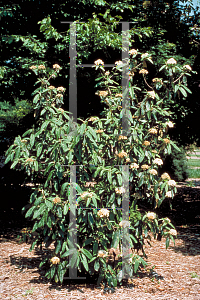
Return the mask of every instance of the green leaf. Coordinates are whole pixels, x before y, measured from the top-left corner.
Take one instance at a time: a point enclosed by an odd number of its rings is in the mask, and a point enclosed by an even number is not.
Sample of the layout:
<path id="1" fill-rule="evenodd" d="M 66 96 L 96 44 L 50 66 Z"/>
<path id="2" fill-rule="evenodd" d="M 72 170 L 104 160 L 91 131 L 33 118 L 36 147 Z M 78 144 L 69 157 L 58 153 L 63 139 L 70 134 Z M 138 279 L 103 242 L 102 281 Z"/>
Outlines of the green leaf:
<path id="1" fill-rule="evenodd" d="M 34 98 L 33 97 L 33 102 L 35 105 L 38 101 L 40 96 L 40 94 L 36 94 Z"/>
<path id="2" fill-rule="evenodd" d="M 111 248 L 117 248 L 117 247 L 119 243 L 120 234 L 119 230 L 118 230 L 114 232 L 113 235 L 111 246 Z"/>
<path id="3" fill-rule="evenodd" d="M 39 157 L 42 151 L 43 145 L 41 144 L 39 144 L 37 150 L 37 157 Z"/>
<path id="4" fill-rule="evenodd" d="M 45 203 L 49 210 L 51 210 L 53 207 L 53 202 L 48 200 L 45 200 Z"/>
<path id="5" fill-rule="evenodd" d="M 169 246 L 169 244 L 170 240 L 168 236 L 166 239 L 166 250 Z"/>
<path id="6" fill-rule="evenodd" d="M 4 163 L 5 164 L 7 164 L 11 159 L 11 155 L 8 155 Z"/>
<path id="7" fill-rule="evenodd" d="M 35 140 L 35 135 L 33 134 L 31 134 L 30 139 L 30 143 L 31 149 L 33 147 Z"/>
<path id="8" fill-rule="evenodd" d="M 189 88 L 188 89 L 185 85 L 184 88 L 188 93 L 192 94 L 192 92 Z"/>
<path id="9" fill-rule="evenodd" d="M 93 228 L 94 220 L 92 213 L 93 212 L 89 212 L 88 215 L 88 220 L 91 227 Z"/>
<path id="10" fill-rule="evenodd" d="M 57 241 L 57 247 L 56 245 L 55 253 L 58 254 L 60 250 L 62 245 L 61 240 L 57 240 L 56 243 Z"/>
<path id="11" fill-rule="evenodd" d="M 25 218 L 30 217 L 32 214 L 35 208 L 35 206 L 32 206 L 27 212 L 25 216 Z"/>
<path id="12" fill-rule="evenodd" d="M 84 254 L 81 254 L 81 260 L 83 265 L 87 272 L 89 269 L 87 259 Z"/>
<path id="13" fill-rule="evenodd" d="M 179 89 L 183 95 L 183 96 L 187 97 L 187 92 L 181 87 L 179 87 Z"/>
<path id="14" fill-rule="evenodd" d="M 112 184 L 112 180 L 111 169 L 109 169 L 108 171 L 108 175 L 107 173 L 109 183 Z"/>
<path id="15" fill-rule="evenodd" d="M 120 187 L 121 185 L 122 187 L 122 178 L 121 174 L 118 173 L 117 176 L 118 182 Z"/>
<path id="16" fill-rule="evenodd" d="M 87 250 L 83 248 L 81 250 L 82 254 L 83 252 L 85 256 L 86 256 L 91 260 L 93 257 L 91 253 Z"/>
<path id="17" fill-rule="evenodd" d="M 49 180 L 50 181 L 52 176 L 55 171 L 54 169 L 52 170 L 51 170 L 45 183 L 45 187 L 44 185 L 45 189 L 48 185 Z"/>
<path id="18" fill-rule="evenodd" d="M 87 240 L 83 242 L 83 247 L 87 245 L 92 243 L 93 242 L 93 238 L 88 238 Z"/>
<path id="19" fill-rule="evenodd" d="M 43 202 L 43 204 L 41 204 L 40 208 L 34 212 L 33 219 L 39 218 L 37 217 L 39 216 L 43 213 L 46 208 L 46 206 Z"/>
<path id="20" fill-rule="evenodd" d="M 94 267 L 95 271 L 98 271 L 100 267 L 100 264 L 98 260 L 96 260 L 94 264 Z"/>
<path id="21" fill-rule="evenodd" d="M 97 254 L 98 250 L 98 243 L 96 239 L 93 244 L 93 255 Z"/>
<path id="22" fill-rule="evenodd" d="M 10 168 L 12 169 L 18 164 L 18 160 L 14 161 Z"/>
<path id="23" fill-rule="evenodd" d="M 134 264 L 134 273 L 136 273 L 138 269 L 140 263 L 138 259 L 137 258 Z"/>
<path id="24" fill-rule="evenodd" d="M 67 214 L 69 209 L 69 205 L 66 203 L 65 203 L 63 211 L 63 214 L 66 215 Z"/>

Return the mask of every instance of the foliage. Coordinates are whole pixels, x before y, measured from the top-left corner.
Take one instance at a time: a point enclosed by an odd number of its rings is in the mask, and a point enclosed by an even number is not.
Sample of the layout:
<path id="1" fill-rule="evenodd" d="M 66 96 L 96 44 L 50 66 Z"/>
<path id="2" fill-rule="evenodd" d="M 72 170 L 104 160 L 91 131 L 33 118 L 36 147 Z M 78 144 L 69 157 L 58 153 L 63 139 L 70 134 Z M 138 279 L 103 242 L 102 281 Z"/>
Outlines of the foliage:
<path id="1" fill-rule="evenodd" d="M 16 134 L 18 128 L 18 132 L 20 132 L 23 127 L 22 121 L 25 116 L 29 114 L 33 111 L 32 104 L 31 104 L 26 100 L 22 100 L 16 99 L 15 102 L 15 106 L 10 103 L 5 101 L 4 102 L 0 102 L 0 135 L 1 139 L 5 138 L 14 138 Z"/>
<path id="2" fill-rule="evenodd" d="M 47 249 L 53 242 L 54 246 L 53 257 L 45 257 L 39 266 L 46 265 L 47 269 L 47 278 L 62 282 L 70 267 L 77 267 L 80 272 L 84 270 L 91 275 L 99 274 L 98 285 L 102 281 L 110 286 L 115 286 L 122 281 L 124 274 L 121 268 L 125 266 L 126 271 L 130 277 L 146 264 L 143 258 L 137 251 L 142 250 L 145 257 L 144 245 L 150 238 L 149 232 L 159 239 L 166 236 L 166 248 L 170 239 L 174 240 L 177 233 L 169 218 L 159 219 L 154 212 L 140 211 L 137 205 L 148 202 L 152 209 L 160 206 L 166 197 L 172 198 L 176 192 L 175 181 L 171 180 L 168 174 L 158 175 L 158 167 L 163 164 L 162 158 L 171 153 L 171 147 L 180 150 L 169 137 L 167 131 L 173 124 L 170 120 L 170 111 L 165 105 L 165 98 L 159 96 L 159 87 L 162 81 L 165 97 L 171 97 L 169 91 L 176 92 L 181 86 L 185 94 L 189 91 L 183 80 L 184 76 L 188 76 L 192 72 L 190 68 L 180 65 L 172 58 L 166 61 L 160 71 L 164 72 L 169 81 L 161 79 L 155 80 L 153 89 L 149 86 L 146 78 L 149 70 L 143 67 L 145 62 L 154 63 L 148 53 L 142 53 L 135 49 L 129 50 L 130 60 L 117 61 L 111 72 L 105 70 L 103 60 L 96 60 L 94 67 L 100 72 L 97 80 L 98 94 L 105 105 L 100 117 L 90 117 L 85 120 L 79 119 L 82 124 L 74 124 L 69 112 L 62 109 L 64 88 L 52 86 L 52 81 L 58 75 L 61 68 L 58 64 L 54 64 L 52 69 L 44 65 L 31 66 L 31 70 L 38 76 L 37 85 L 39 85 L 33 93 L 34 98 L 36 125 L 21 136 L 17 137 L 6 153 L 6 163 L 11 162 L 11 168 L 24 169 L 35 183 L 39 175 L 43 177 L 43 183 L 34 187 L 30 200 L 30 204 L 25 207 L 27 217 L 35 221 L 31 232 L 33 237 L 31 249 L 36 245 L 40 245 L 44 242 Z M 130 218 L 128 212 L 121 211 L 122 199 L 127 200 L 128 191 L 127 180 L 132 186 L 132 194 Z M 144 79 L 145 88 L 141 88 L 133 81 L 136 73 Z M 121 78 L 121 71 L 130 85 L 124 89 L 117 83 Z M 124 238 L 129 244 L 129 249 L 123 250 Z M 72 197 L 75 188 L 77 192 L 77 198 L 74 204 Z M 74 230 L 77 231 L 77 242 L 72 242 Z M 126 127 L 121 130 L 121 117 L 125 121 Z M 76 221 L 76 229 L 73 228 L 72 215 Z M 79 167 L 76 174 L 73 169 L 72 165 Z M 75 176 L 77 182 L 73 182 L 70 176 Z M 130 101 L 130 106 L 127 102 L 127 97 Z"/>
<path id="3" fill-rule="evenodd" d="M 189 176 L 188 161 L 187 163 L 186 153 L 184 147 L 180 147 L 178 148 L 182 151 L 178 151 L 175 149 L 173 149 L 170 155 L 166 157 L 162 170 L 162 172 L 167 172 L 170 176 L 172 178 L 177 181 L 181 182 L 186 180 Z"/>
<path id="4" fill-rule="evenodd" d="M 34 79 L 31 72 L 27 72 L 32 64 L 40 65 L 44 63 L 50 66 L 55 63 L 60 63 L 63 68 L 58 77 L 59 85 L 64 85 L 67 80 L 69 72 L 69 47 L 70 43 L 69 24 L 62 24 L 61 21 L 77 21 L 77 64 L 84 63 L 90 63 L 96 59 L 94 56 L 103 55 L 105 59 L 110 61 L 112 57 L 118 57 L 121 51 L 121 28 L 120 21 L 130 21 L 130 45 L 149 52 L 154 59 L 155 66 L 163 65 L 163 59 L 167 59 L 172 56 L 181 64 L 185 63 L 198 68 L 198 47 L 199 23 L 199 13 L 195 11 L 191 2 L 183 3 L 176 1 L 169 2 L 133 1 L 124 0 L 116 3 L 112 1 L 86 0 L 57 2 L 50 0 L 46 1 L 48 5 L 41 1 L 24 0 L 15 2 L 9 1 L 0 9 L 0 17 L 2 21 L 1 49 L 2 51 L 0 73 L 2 85 L 2 93 L 1 100 L 14 104 L 13 98 L 24 99 L 30 99 Z M 169 100 L 170 109 L 174 115 L 173 117 L 176 122 L 181 122 L 174 131 L 173 139 L 179 140 L 183 144 L 185 140 L 190 143 L 199 138 L 194 121 L 188 129 L 181 131 L 183 124 L 188 124 L 189 119 L 195 120 L 197 118 L 191 118 L 191 113 L 196 111 L 198 104 L 198 93 L 187 101 L 180 90 L 174 99 Z M 77 74 L 84 77 L 88 76 L 87 80 L 91 80 L 94 74 L 90 71 L 85 71 L 77 67 Z M 84 112 L 84 106 L 82 96 L 78 105 L 86 117 L 87 107 Z M 84 100 L 87 104 L 89 97 L 85 96 Z M 195 12 L 193 16 L 188 16 L 191 11 Z M 68 100 L 64 99 L 66 109 Z M 197 85 L 191 85 L 197 91 Z M 83 81 L 83 90 L 85 85 Z"/>

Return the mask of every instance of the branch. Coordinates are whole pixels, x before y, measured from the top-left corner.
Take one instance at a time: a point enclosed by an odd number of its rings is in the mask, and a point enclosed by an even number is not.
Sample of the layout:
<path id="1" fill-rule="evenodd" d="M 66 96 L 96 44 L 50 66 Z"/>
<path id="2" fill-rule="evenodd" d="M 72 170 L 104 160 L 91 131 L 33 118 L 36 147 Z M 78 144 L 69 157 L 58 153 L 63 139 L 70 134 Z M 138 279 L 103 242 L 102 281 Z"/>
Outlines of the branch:
<path id="1" fill-rule="evenodd" d="M 149 88 L 153 90 L 153 88 L 148 84 L 144 75 L 143 73 L 143 77 L 146 84 Z"/>

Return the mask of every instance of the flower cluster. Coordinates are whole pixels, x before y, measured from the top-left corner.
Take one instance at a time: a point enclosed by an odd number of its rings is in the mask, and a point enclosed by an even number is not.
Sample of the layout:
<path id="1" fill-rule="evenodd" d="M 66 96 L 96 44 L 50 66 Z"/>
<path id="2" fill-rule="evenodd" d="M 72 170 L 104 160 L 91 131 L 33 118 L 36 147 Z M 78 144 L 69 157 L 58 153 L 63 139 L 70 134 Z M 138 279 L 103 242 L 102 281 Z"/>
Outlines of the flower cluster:
<path id="1" fill-rule="evenodd" d="M 118 140 L 126 140 L 127 138 L 127 136 L 123 136 L 121 134 L 118 138 Z"/>
<path id="2" fill-rule="evenodd" d="M 47 68 L 43 65 L 39 65 L 38 68 L 40 70 L 45 70 Z"/>
<path id="3" fill-rule="evenodd" d="M 26 162 L 33 162 L 35 160 L 31 158 L 28 158 L 27 157 Z"/>
<path id="4" fill-rule="evenodd" d="M 100 218 L 109 217 L 109 210 L 105 209 L 100 209 L 97 214 Z"/>
<path id="5" fill-rule="evenodd" d="M 183 68 L 185 68 L 190 71 L 192 71 L 192 69 L 190 65 L 184 65 Z"/>
<path id="6" fill-rule="evenodd" d="M 115 64 L 118 65 L 122 64 L 124 62 L 120 61 L 116 61 Z"/>
<path id="7" fill-rule="evenodd" d="M 64 92 L 65 90 L 65 88 L 61 86 L 62 87 L 58 87 L 57 90 L 57 91 Z"/>
<path id="8" fill-rule="evenodd" d="M 173 128 L 174 126 L 174 124 L 170 121 L 169 121 L 165 123 L 168 127 Z"/>
<path id="9" fill-rule="evenodd" d="M 54 64 L 53 67 L 53 69 L 57 69 L 57 70 L 61 68 L 58 64 Z"/>
<path id="10" fill-rule="evenodd" d="M 144 170 L 150 169 L 149 168 L 150 166 L 145 164 L 140 167 Z"/>
<path id="11" fill-rule="evenodd" d="M 108 94 L 108 92 L 106 91 L 99 91 L 98 95 L 101 97 L 106 97 Z"/>
<path id="12" fill-rule="evenodd" d="M 98 253 L 98 257 L 99 257 L 103 258 L 107 256 L 107 254 L 104 250 L 100 250 Z"/>
<path id="13" fill-rule="evenodd" d="M 145 74 L 143 75 L 150 73 L 145 69 L 141 69 L 139 72 L 139 74 Z"/>
<path id="14" fill-rule="evenodd" d="M 97 117 L 90 117 L 88 121 L 89 122 L 90 121 L 94 121 L 98 119 Z"/>
<path id="15" fill-rule="evenodd" d="M 153 153 L 157 153 L 157 150 L 153 149 L 152 152 Z"/>
<path id="16" fill-rule="evenodd" d="M 60 108 L 58 108 L 58 112 L 59 111 L 63 114 L 64 113 L 64 109 Z"/>
<path id="17" fill-rule="evenodd" d="M 162 83 L 162 80 L 158 78 L 154 78 L 153 77 L 152 82 L 158 82 Z"/>
<path id="18" fill-rule="evenodd" d="M 139 165 L 135 163 L 134 163 L 130 165 L 130 168 L 133 169 L 138 169 L 139 167 Z"/>
<path id="19" fill-rule="evenodd" d="M 63 95 L 58 93 L 56 96 L 58 98 L 64 97 L 63 96 Z"/>
<path id="20" fill-rule="evenodd" d="M 127 154 L 123 149 L 122 152 L 118 153 L 117 156 L 121 158 L 126 157 L 127 157 Z"/>
<path id="21" fill-rule="evenodd" d="M 163 163 L 162 159 L 157 158 L 155 159 L 154 159 L 153 163 L 158 165 L 162 165 Z"/>
<path id="22" fill-rule="evenodd" d="M 147 131 L 151 134 L 157 134 L 157 129 L 153 128 L 151 128 Z"/>
<path id="23" fill-rule="evenodd" d="M 93 187 L 95 187 L 93 186 L 97 183 L 95 182 L 86 182 L 85 187 L 91 187 L 89 186 Z"/>
<path id="24" fill-rule="evenodd" d="M 161 177 L 163 180 L 166 179 L 170 180 L 171 179 L 168 173 L 166 173 L 166 172 L 162 174 Z"/>
<path id="25" fill-rule="evenodd" d="M 177 231 L 174 229 L 170 229 L 168 233 L 169 234 L 173 236 L 177 236 Z"/>
<path id="26" fill-rule="evenodd" d="M 176 186 L 176 182 L 173 180 L 169 180 L 168 183 L 169 186 Z"/>
<path id="27" fill-rule="evenodd" d="M 128 221 L 122 220 L 119 224 L 119 226 L 125 228 L 126 227 L 130 227 L 130 222 Z"/>
<path id="28" fill-rule="evenodd" d="M 81 194 L 81 198 L 83 199 L 87 198 L 85 199 L 92 197 L 93 195 L 93 194 L 88 192 L 84 192 Z"/>
<path id="29" fill-rule="evenodd" d="M 120 194 L 125 193 L 125 189 L 122 187 L 118 188 L 115 189 L 115 190 L 117 194 Z"/>
<path id="30" fill-rule="evenodd" d="M 158 174 L 157 170 L 153 169 L 151 169 L 150 168 L 149 173 L 153 175 L 157 175 Z"/>
<path id="31" fill-rule="evenodd" d="M 58 196 L 54 198 L 53 201 L 55 204 L 58 203 L 62 202 L 61 201 L 61 200 Z"/>
<path id="32" fill-rule="evenodd" d="M 154 91 L 148 91 L 147 93 L 149 97 L 155 99 L 156 97 L 156 95 Z"/>
<path id="33" fill-rule="evenodd" d="M 33 66 L 30 67 L 31 70 L 33 70 L 37 68 L 37 67 L 33 65 Z"/>
<path id="34" fill-rule="evenodd" d="M 166 193 L 166 197 L 171 198 L 172 198 L 172 193 L 173 192 L 169 191 Z"/>
<path id="35" fill-rule="evenodd" d="M 164 138 L 163 140 L 166 144 L 170 143 L 170 140 L 168 138 Z"/>
<path id="36" fill-rule="evenodd" d="M 170 219 L 166 217 L 164 220 L 165 222 L 170 223 L 171 223 L 171 220 Z"/>
<path id="37" fill-rule="evenodd" d="M 137 55 L 138 52 L 136 51 L 138 50 L 132 49 L 130 51 L 129 49 L 129 54 L 132 55 Z"/>
<path id="38" fill-rule="evenodd" d="M 54 258 L 50 258 L 52 259 L 50 260 L 52 264 L 59 264 L 60 263 L 60 259 L 57 257 L 52 257 Z"/>
<path id="39" fill-rule="evenodd" d="M 104 130 L 99 130 L 101 129 L 95 131 L 98 133 L 102 133 L 103 131 Z"/>
<path id="40" fill-rule="evenodd" d="M 96 65 L 104 65 L 104 62 L 100 59 L 97 60 L 93 63 Z"/>
<path id="41" fill-rule="evenodd" d="M 147 57 L 148 56 L 150 55 L 147 53 L 145 53 L 141 55 L 141 57 L 142 59 Z"/>
<path id="42" fill-rule="evenodd" d="M 148 141 L 144 141 L 143 144 L 145 146 L 149 146 L 150 144 L 150 142 Z"/>
<path id="43" fill-rule="evenodd" d="M 50 85 L 49 88 L 49 89 L 53 89 L 51 90 L 55 89 L 55 86 Z"/>
<path id="44" fill-rule="evenodd" d="M 148 212 L 146 215 L 149 220 L 154 220 L 156 218 L 156 214 L 152 212 Z"/>
<path id="45" fill-rule="evenodd" d="M 169 61 L 168 59 L 166 63 L 171 65 L 176 64 L 177 64 L 177 62 L 174 58 L 170 58 Z"/>

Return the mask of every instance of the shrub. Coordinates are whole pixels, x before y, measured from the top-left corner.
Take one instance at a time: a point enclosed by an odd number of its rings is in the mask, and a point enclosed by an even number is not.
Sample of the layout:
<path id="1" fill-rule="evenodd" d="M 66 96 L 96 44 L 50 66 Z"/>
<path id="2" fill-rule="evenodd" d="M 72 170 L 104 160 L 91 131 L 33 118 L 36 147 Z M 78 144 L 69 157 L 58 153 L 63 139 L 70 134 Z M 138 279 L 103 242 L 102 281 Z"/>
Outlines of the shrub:
<path id="1" fill-rule="evenodd" d="M 189 177 L 189 170 L 186 155 L 185 150 L 183 147 L 179 147 L 180 151 L 176 151 L 178 150 L 174 148 L 171 153 L 170 155 L 166 156 L 163 166 L 163 168 L 159 171 L 162 172 L 168 172 L 171 178 L 179 182 L 184 181 Z"/>
<path id="2" fill-rule="evenodd" d="M 111 73 L 104 70 L 104 63 L 100 60 L 96 61 L 94 67 L 100 71 L 97 85 L 101 88 L 98 93 L 102 101 L 106 106 L 102 113 L 102 118 L 93 116 L 84 120 L 78 119 L 81 124 L 76 124 L 76 131 L 72 128 L 73 122 L 69 112 L 65 111 L 61 108 L 64 91 L 64 87 L 55 87 L 49 83 L 59 73 L 60 65 L 54 65 L 52 69 L 48 69 L 43 65 L 30 67 L 39 77 L 37 83 L 41 85 L 34 92 L 35 115 L 37 122 L 35 127 L 27 131 L 22 137 L 18 136 L 7 152 L 6 163 L 12 162 L 11 168 L 24 169 L 36 181 L 38 176 L 43 176 L 44 183 L 34 187 L 26 213 L 26 217 L 32 217 L 34 224 L 32 231 L 33 240 L 31 250 L 37 245 L 44 243 L 47 248 L 53 243 L 54 251 L 52 256 L 44 258 L 40 266 L 45 264 L 48 270 L 46 274 L 47 278 L 62 282 L 68 273 L 68 269 L 75 267 L 81 272 L 84 270 L 91 275 L 99 274 L 98 283 L 102 282 L 114 287 L 126 276 L 132 277 L 145 263 L 143 256 L 138 254 L 141 249 L 145 256 L 144 247 L 145 241 L 150 239 L 150 230 L 154 237 L 166 236 L 166 248 L 169 244 L 169 239 L 173 240 L 177 233 L 169 219 L 159 219 L 154 212 L 139 211 L 137 205 L 146 201 L 154 208 L 159 207 L 166 197 L 173 198 L 176 191 L 175 182 L 166 174 L 158 175 L 158 169 L 163 163 L 162 157 L 171 152 L 171 146 L 178 150 L 177 146 L 172 142 L 167 134 L 167 128 L 174 125 L 170 120 L 170 113 L 165 106 L 165 99 L 159 97 L 157 92 L 161 87 L 167 90 L 166 97 L 171 96 L 173 89 L 177 90 L 180 86 L 182 76 L 186 76 L 188 71 L 171 58 L 161 69 L 169 76 L 170 80 L 163 83 L 161 79 L 154 79 L 152 88 L 147 82 L 147 69 L 141 68 L 148 61 L 152 63 L 150 56 L 133 49 L 130 53 L 130 73 L 125 75 L 129 81 L 129 86 L 123 91 L 118 82 L 121 78 L 121 71 L 127 70 L 127 61 L 117 62 Z M 134 74 L 139 71 L 148 89 L 143 91 L 133 83 Z M 128 196 L 129 182 L 131 182 L 132 195 L 130 216 L 129 220 L 129 201 Z M 123 116 L 128 130 L 121 130 L 121 120 Z M 124 98 L 129 96 L 130 91 L 130 108 L 125 99 L 122 103 L 122 93 Z M 72 197 L 77 190 L 76 202 Z M 76 174 L 74 167 L 78 165 Z"/>

